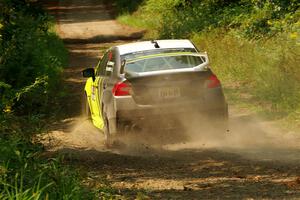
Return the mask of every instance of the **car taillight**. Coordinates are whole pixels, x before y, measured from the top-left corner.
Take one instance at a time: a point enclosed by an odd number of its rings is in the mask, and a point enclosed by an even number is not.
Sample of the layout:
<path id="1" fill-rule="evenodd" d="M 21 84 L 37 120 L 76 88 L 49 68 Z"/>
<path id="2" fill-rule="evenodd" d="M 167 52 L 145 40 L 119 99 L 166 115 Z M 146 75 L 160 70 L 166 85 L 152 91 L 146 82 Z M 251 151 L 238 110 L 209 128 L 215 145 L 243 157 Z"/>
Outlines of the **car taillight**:
<path id="1" fill-rule="evenodd" d="M 131 88 L 129 83 L 123 82 L 118 82 L 120 83 L 116 83 L 113 88 L 112 91 L 113 95 L 116 96 L 125 96 L 130 95 Z"/>
<path id="2" fill-rule="evenodd" d="M 206 87 L 209 88 L 213 88 L 218 87 L 220 86 L 220 82 L 216 75 L 212 74 L 208 79 L 206 82 Z"/>

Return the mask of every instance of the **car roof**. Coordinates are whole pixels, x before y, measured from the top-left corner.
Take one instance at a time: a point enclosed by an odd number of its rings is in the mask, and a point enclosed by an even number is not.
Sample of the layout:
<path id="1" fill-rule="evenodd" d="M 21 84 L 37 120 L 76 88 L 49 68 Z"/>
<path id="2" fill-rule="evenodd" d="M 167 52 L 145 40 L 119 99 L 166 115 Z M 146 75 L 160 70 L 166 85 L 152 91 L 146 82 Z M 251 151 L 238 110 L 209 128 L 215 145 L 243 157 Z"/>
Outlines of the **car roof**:
<path id="1" fill-rule="evenodd" d="M 125 44 L 117 46 L 115 47 L 118 49 L 121 56 L 123 55 L 142 51 L 153 50 L 157 49 L 154 44 L 153 41 L 141 41 L 143 42 L 138 42 Z M 177 40 L 173 39 L 175 40 L 156 40 L 157 44 L 159 45 L 159 49 L 165 49 L 184 48 L 190 48 L 195 49 L 195 47 L 192 43 L 192 42 L 186 39 L 181 39 Z"/>

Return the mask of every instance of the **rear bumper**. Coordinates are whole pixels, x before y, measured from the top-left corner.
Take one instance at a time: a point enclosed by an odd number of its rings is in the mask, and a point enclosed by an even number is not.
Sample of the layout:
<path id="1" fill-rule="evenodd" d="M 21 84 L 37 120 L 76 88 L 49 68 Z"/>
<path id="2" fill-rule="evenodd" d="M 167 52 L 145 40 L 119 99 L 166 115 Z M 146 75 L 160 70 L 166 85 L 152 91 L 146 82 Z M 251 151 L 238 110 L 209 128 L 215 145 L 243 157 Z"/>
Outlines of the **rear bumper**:
<path id="1" fill-rule="evenodd" d="M 130 110 L 126 109 L 127 110 L 118 110 L 116 115 L 118 118 L 131 119 L 145 118 L 149 117 L 158 116 L 165 116 L 181 114 L 186 115 L 200 115 L 210 117 L 216 117 L 220 116 L 224 117 L 227 111 L 227 105 L 224 103 L 223 105 L 211 106 L 199 106 L 198 104 L 180 105 L 167 106 L 153 107 L 146 107 L 135 109 Z"/>
<path id="2" fill-rule="evenodd" d="M 196 115 L 208 117 L 218 118 L 222 119 L 227 118 L 228 113 L 227 108 L 227 104 L 224 97 L 223 93 L 217 90 L 209 93 L 200 98 L 188 99 L 184 101 L 176 102 L 168 102 L 152 105 L 145 105 L 137 104 L 132 96 L 118 97 L 114 97 L 114 109 L 116 113 L 116 118 L 119 120 L 135 120 L 161 118 L 164 116 L 176 116 L 174 115 L 183 116 Z"/>

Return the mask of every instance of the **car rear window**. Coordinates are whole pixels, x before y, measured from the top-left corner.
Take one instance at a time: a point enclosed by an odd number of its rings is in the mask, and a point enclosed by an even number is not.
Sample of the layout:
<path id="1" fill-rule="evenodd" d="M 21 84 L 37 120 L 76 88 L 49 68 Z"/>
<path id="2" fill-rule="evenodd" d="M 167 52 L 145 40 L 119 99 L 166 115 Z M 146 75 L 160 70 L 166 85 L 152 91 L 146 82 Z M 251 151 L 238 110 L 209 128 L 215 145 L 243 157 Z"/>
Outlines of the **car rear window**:
<path id="1" fill-rule="evenodd" d="M 194 55 L 162 55 L 158 56 L 144 57 L 139 59 L 133 60 L 126 62 L 125 68 L 125 72 L 148 72 L 152 71 L 169 70 L 175 69 L 192 68 L 197 66 L 203 63 L 205 61 L 200 56 Z"/>

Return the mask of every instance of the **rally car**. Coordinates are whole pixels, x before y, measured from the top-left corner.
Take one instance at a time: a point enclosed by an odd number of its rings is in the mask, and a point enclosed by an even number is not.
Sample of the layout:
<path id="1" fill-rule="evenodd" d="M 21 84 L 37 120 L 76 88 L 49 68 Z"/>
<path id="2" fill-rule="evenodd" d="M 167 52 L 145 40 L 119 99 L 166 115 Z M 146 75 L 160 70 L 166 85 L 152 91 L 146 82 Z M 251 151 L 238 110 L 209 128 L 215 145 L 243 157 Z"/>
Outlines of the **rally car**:
<path id="1" fill-rule="evenodd" d="M 211 120 L 209 123 L 220 122 L 226 122 L 228 114 L 226 101 L 224 97 L 220 81 L 210 68 L 207 53 L 200 53 L 190 40 L 154 40 L 125 44 L 111 47 L 104 54 L 95 68 L 88 68 L 83 71 L 83 76 L 88 78 L 84 88 L 86 100 L 86 112 L 91 118 L 94 125 L 103 131 L 106 139 L 106 143 L 110 142 L 112 137 L 118 137 L 118 134 L 123 134 L 134 127 L 145 128 L 165 128 L 171 125 L 178 126 L 181 117 L 190 116 L 197 119 L 197 116 L 205 116 Z M 203 121 L 199 119 L 199 127 Z"/>

